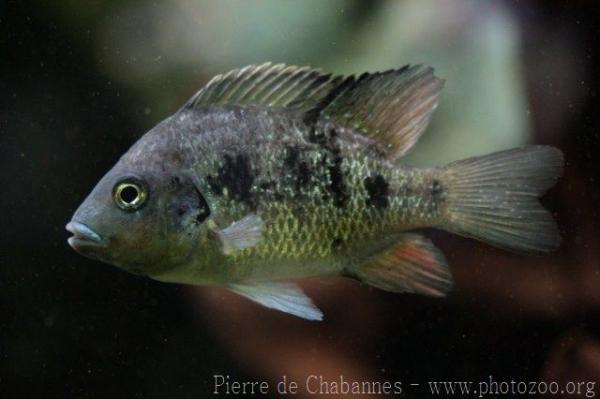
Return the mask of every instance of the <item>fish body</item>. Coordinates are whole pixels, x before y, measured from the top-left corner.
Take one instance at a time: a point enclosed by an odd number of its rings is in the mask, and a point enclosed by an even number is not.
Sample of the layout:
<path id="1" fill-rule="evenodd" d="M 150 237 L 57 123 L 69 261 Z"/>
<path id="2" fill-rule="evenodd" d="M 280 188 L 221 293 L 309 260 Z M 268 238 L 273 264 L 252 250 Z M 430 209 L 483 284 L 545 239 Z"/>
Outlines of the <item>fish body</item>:
<path id="1" fill-rule="evenodd" d="M 303 122 L 301 115 L 235 107 L 225 107 L 199 116 L 196 112 L 180 114 L 170 122 L 179 138 L 169 139 L 189 142 L 187 163 L 198 182 L 201 193 L 210 193 L 212 208 L 218 211 L 212 219 L 217 227 L 226 227 L 250 214 L 260 215 L 264 228 L 261 240 L 254 246 L 237 251 L 222 259 L 207 260 L 216 269 L 210 274 L 222 276 L 222 282 L 339 274 L 351 262 L 358 261 L 370 251 L 378 251 L 389 235 L 413 228 L 429 225 L 437 216 L 439 205 L 433 189 L 433 173 L 393 164 L 383 158 L 380 149 L 356 141 L 353 132 L 331 123 L 325 123 L 312 127 Z M 190 272 L 201 269 L 201 265 L 192 265 Z"/>
<path id="2" fill-rule="evenodd" d="M 563 168 L 561 151 L 545 146 L 530 146 L 457 162 L 442 167 L 417 169 L 398 161 L 421 136 L 437 103 L 442 84 L 430 69 L 419 66 L 349 78 L 333 77 L 308 68 L 263 64 L 217 76 L 177 112 L 142 137 L 103 178 L 75 214 L 67 228 L 74 233 L 69 243 L 82 254 L 161 281 L 224 286 L 261 304 L 309 319 L 320 319 L 323 315 L 295 285 L 284 281 L 295 278 L 346 275 L 386 290 L 445 296 L 453 281 L 443 255 L 427 238 L 411 231 L 423 227 L 437 227 L 518 252 L 545 253 L 556 247 L 560 239 L 553 220 L 536 199 L 553 184 Z"/>

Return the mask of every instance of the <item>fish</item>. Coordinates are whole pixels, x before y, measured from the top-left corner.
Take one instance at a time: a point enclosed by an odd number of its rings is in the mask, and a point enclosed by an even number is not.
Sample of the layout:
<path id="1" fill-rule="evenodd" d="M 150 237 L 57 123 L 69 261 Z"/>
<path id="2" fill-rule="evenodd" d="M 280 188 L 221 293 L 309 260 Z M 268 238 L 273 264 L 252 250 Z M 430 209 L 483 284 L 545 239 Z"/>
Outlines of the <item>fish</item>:
<path id="1" fill-rule="evenodd" d="M 224 287 L 263 306 L 310 320 L 323 320 L 323 313 L 296 283 L 299 278 L 345 276 L 385 291 L 443 297 L 452 290 L 453 277 L 443 253 L 424 235 L 423 228 L 439 229 L 524 255 L 543 255 L 559 248 L 561 237 L 552 215 L 540 205 L 539 198 L 556 183 L 564 168 L 562 151 L 548 145 L 528 145 L 428 168 L 417 168 L 401 162 L 405 154 L 413 147 L 424 132 L 440 100 L 444 80 L 436 77 L 432 67 L 411 65 L 385 71 L 346 76 L 329 74 L 309 67 L 266 63 L 237 69 L 215 76 L 176 112 L 143 135 L 98 182 L 67 224 L 69 246 L 82 255 L 161 282 Z"/>

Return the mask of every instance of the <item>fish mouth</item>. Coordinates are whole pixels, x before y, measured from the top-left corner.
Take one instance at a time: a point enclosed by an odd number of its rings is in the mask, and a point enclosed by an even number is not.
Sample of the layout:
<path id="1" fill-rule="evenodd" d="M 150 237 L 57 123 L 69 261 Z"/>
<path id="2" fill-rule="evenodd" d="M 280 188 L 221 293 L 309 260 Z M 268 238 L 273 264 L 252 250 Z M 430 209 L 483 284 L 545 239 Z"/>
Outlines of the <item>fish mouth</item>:
<path id="1" fill-rule="evenodd" d="M 67 231 L 71 232 L 74 235 L 68 238 L 68 242 L 71 247 L 77 251 L 88 248 L 101 248 L 106 247 L 106 241 L 97 233 L 92 229 L 84 224 L 76 221 L 70 221 L 65 227 Z"/>

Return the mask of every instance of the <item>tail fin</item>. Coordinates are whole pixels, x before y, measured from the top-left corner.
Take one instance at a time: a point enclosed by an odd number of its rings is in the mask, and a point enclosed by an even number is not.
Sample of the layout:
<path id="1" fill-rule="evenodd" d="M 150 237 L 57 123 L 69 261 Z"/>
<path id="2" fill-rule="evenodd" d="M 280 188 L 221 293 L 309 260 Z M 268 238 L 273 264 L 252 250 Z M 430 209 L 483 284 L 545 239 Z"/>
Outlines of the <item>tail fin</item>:
<path id="1" fill-rule="evenodd" d="M 550 252 L 558 247 L 561 239 L 556 225 L 550 213 L 542 207 L 537 198 L 555 184 L 563 169 L 563 157 L 560 150 L 547 146 L 528 146 L 454 162 L 443 168 L 443 179 L 447 187 L 445 218 L 440 227 L 458 234 L 474 238 L 498 247 L 522 253 L 536 254 Z"/>

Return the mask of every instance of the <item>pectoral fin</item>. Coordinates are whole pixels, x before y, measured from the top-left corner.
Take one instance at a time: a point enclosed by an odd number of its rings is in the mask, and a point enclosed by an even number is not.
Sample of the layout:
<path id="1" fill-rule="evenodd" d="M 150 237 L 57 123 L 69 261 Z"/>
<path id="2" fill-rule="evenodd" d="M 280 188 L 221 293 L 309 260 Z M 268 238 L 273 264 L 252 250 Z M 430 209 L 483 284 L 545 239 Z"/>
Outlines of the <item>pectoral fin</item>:
<path id="1" fill-rule="evenodd" d="M 440 250 L 434 246 L 430 240 L 418 234 L 401 234 L 398 241 L 369 260 L 362 266 L 350 272 L 360 280 L 368 284 L 384 290 L 396 292 L 408 292 L 440 297 L 446 295 L 452 286 L 452 277 L 444 257 Z"/>
<path id="2" fill-rule="evenodd" d="M 245 284 L 233 284 L 228 287 L 234 292 L 266 307 L 288 313 L 304 319 L 321 321 L 323 317 L 323 313 L 315 306 L 310 298 L 296 285 L 291 283 L 273 282 L 261 282 L 263 283 Z"/>
<path id="3" fill-rule="evenodd" d="M 239 250 L 252 247 L 258 244 L 261 239 L 264 225 L 262 219 L 257 215 L 253 213 L 241 219 L 242 220 L 235 221 L 227 227 L 221 230 L 216 230 L 214 231 L 221 242 L 223 253 L 227 255 Z"/>

